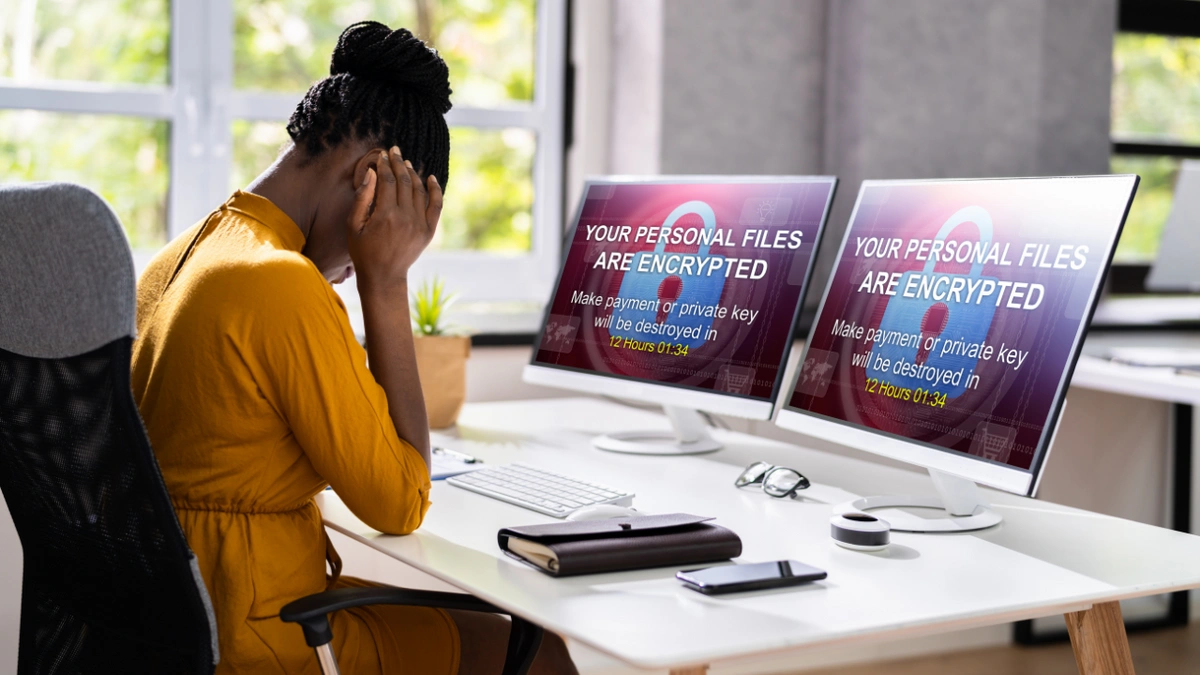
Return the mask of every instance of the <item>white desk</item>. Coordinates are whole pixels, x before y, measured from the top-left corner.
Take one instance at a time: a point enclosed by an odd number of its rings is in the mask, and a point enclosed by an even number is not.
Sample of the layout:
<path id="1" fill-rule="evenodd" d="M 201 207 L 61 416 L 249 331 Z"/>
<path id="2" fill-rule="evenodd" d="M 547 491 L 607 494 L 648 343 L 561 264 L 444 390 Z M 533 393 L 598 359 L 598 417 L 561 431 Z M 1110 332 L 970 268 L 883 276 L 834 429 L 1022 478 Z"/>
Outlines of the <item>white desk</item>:
<path id="1" fill-rule="evenodd" d="M 1106 327 L 1142 327 L 1146 326 L 1165 327 L 1195 328 L 1200 319 L 1200 295 L 1143 295 L 1110 296 L 1102 299 L 1097 307 L 1091 325 Z"/>
<path id="2" fill-rule="evenodd" d="M 1179 332 L 1156 331 L 1152 332 L 1122 332 L 1089 334 L 1071 382 L 1072 386 L 1167 402 L 1200 405 L 1200 377 L 1177 374 L 1173 368 L 1147 368 L 1114 363 L 1101 357 L 1110 349 L 1120 347 L 1200 348 L 1200 332 Z"/>
<path id="3" fill-rule="evenodd" d="M 433 505 L 419 532 L 403 537 L 386 536 L 365 526 L 330 492 L 321 505 L 328 526 L 455 586 L 639 668 L 669 668 L 675 673 L 702 673 L 707 665 L 770 653 L 795 653 L 799 664 L 807 648 L 922 635 L 1077 611 L 1068 621 L 1087 658 L 1103 658 L 1106 649 L 1129 656 L 1116 600 L 1200 587 L 1200 537 L 1010 495 L 991 493 L 1005 520 L 1001 526 L 979 534 L 923 535 L 896 533 L 890 553 L 866 554 L 836 548 L 828 537 L 829 507 L 854 493 L 905 492 L 933 493 L 926 476 L 737 433 L 717 432 L 727 448 L 711 456 L 663 458 L 607 454 L 590 448 L 590 436 L 602 431 L 668 426 L 660 415 L 587 398 L 468 405 L 462 415 L 459 434 L 473 440 L 522 442 L 476 453 L 490 463 L 521 461 L 637 491 L 636 507 L 650 513 L 682 511 L 713 516 L 743 537 L 743 562 L 793 558 L 828 570 L 828 579 L 807 587 L 710 598 L 682 588 L 667 569 L 554 579 L 501 554 L 495 536 L 501 526 L 548 522 L 551 518 L 435 482 Z M 731 487 L 740 467 L 755 459 L 798 466 L 815 482 L 804 500 L 775 500 L 758 491 Z M 1105 670 L 1084 662 L 1083 673 L 1133 672 Z"/>

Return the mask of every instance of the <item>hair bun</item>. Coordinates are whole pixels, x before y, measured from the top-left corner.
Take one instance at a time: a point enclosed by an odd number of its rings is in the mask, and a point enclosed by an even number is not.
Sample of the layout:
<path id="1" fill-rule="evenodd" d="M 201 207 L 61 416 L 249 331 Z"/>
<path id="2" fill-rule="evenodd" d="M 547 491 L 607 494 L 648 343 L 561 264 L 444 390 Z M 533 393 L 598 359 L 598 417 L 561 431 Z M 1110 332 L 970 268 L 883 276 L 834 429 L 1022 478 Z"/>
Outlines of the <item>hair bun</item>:
<path id="1" fill-rule="evenodd" d="M 425 98 L 442 115 L 451 109 L 448 67 L 438 53 L 406 29 L 402 28 L 393 31 L 383 24 L 375 21 L 365 21 L 351 25 L 343 31 L 332 54 L 330 76 L 347 74 L 384 85 L 412 90 Z"/>

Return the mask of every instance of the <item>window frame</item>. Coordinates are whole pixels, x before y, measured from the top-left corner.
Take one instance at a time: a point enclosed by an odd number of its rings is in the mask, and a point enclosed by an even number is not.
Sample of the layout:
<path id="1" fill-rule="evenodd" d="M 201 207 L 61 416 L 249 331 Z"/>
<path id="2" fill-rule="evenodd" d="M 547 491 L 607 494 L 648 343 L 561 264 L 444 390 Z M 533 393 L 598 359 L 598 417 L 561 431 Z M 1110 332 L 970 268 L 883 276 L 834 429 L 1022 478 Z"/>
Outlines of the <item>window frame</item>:
<path id="1" fill-rule="evenodd" d="M 1200 37 L 1200 3 L 1193 0 L 1119 0 L 1116 31 L 1124 32 L 1162 35 L 1173 37 Z M 1200 158 L 1200 145 L 1143 142 L 1124 139 L 1110 134 L 1110 155 L 1123 155 L 1147 157 L 1172 157 L 1181 159 Z M 1145 286 L 1145 280 L 1151 268 L 1151 263 L 1113 263 L 1108 286 L 1112 293 L 1125 295 L 1151 293 Z M 1154 294 L 1164 294 L 1156 290 Z"/>
<path id="2" fill-rule="evenodd" d="M 234 0 L 170 1 L 170 47 L 169 82 L 166 86 L 62 81 L 27 83 L 0 80 L 0 109 L 26 109 L 50 112 L 130 116 L 169 122 L 169 185 L 167 201 L 167 241 L 171 240 L 228 198 L 232 156 L 232 126 L 235 120 L 286 122 L 303 92 L 276 93 L 233 89 Z M 531 250 L 520 254 L 500 254 L 481 251 L 427 251 L 411 271 L 415 281 L 436 273 L 470 301 L 544 303 L 557 270 L 561 246 L 564 143 L 564 86 L 566 55 L 566 7 L 561 1 L 537 0 L 535 7 L 534 101 L 486 108 L 456 105 L 446 116 L 449 126 L 491 129 L 515 127 L 531 130 L 537 139 L 532 170 L 533 190 Z M 143 264 L 154 251 L 135 251 L 135 259 Z M 353 289 L 341 288 L 343 296 L 353 300 Z M 447 198 L 470 198 L 456 194 L 451 184 Z"/>

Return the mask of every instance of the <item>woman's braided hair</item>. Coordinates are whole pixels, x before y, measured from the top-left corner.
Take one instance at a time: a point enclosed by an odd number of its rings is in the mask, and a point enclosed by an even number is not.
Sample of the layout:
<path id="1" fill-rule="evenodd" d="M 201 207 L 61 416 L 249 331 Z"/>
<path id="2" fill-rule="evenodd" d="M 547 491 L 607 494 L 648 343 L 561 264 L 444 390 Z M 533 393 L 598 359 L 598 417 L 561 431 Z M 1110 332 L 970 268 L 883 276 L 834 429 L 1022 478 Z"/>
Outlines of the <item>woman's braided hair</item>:
<path id="1" fill-rule="evenodd" d="M 329 76 L 311 87 L 290 118 L 287 130 L 294 143 L 312 158 L 346 140 L 362 140 L 381 147 L 399 146 L 404 156 L 422 176 L 435 175 L 443 189 L 447 183 L 450 145 L 449 132 L 444 116 L 451 108 L 448 68 L 437 52 L 405 29 L 392 30 L 379 22 L 365 21 L 349 26 L 340 36 L 332 56 Z"/>

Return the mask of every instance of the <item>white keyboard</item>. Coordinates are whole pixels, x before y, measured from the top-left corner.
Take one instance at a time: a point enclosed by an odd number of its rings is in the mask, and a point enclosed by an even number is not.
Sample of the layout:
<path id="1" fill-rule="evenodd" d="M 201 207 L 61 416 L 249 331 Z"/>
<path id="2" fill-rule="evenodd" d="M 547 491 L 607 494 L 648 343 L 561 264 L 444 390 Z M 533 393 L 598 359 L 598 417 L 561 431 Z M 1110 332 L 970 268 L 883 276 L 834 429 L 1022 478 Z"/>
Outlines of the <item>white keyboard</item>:
<path id="1" fill-rule="evenodd" d="M 600 504 L 631 506 L 635 494 L 519 464 L 493 466 L 446 478 L 447 483 L 476 493 L 548 515 L 561 518 L 582 507 Z"/>

